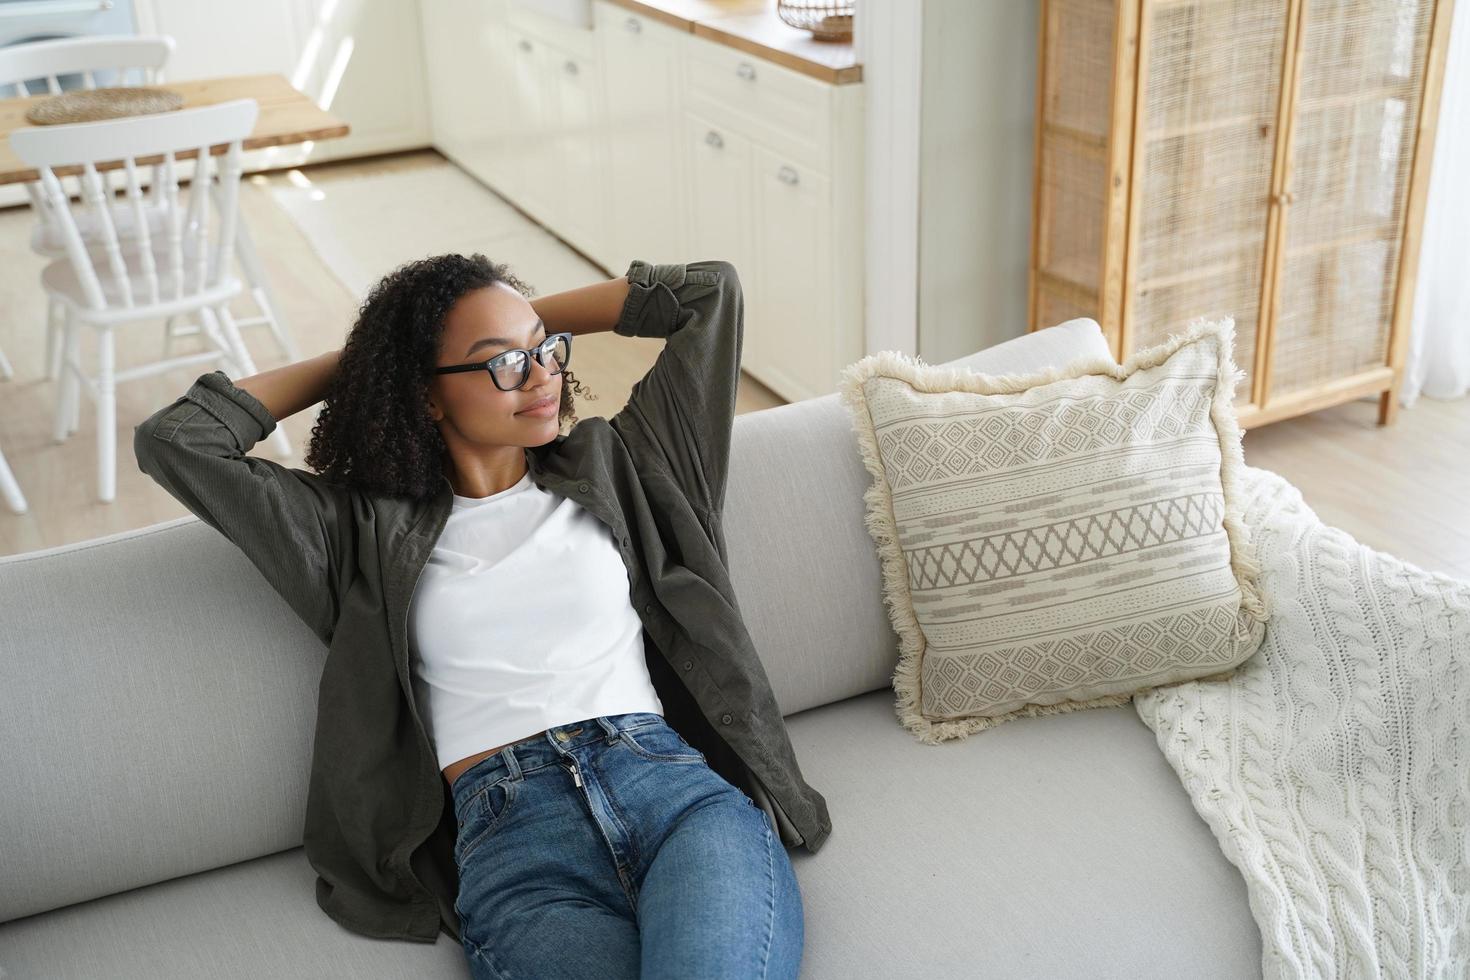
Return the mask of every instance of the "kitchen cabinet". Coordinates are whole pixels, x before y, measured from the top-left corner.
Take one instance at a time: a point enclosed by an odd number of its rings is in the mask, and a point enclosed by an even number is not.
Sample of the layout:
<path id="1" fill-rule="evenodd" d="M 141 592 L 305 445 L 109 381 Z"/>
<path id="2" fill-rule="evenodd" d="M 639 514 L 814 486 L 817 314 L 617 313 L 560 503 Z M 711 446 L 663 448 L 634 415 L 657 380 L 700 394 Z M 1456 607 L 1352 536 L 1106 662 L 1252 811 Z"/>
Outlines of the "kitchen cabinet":
<path id="1" fill-rule="evenodd" d="M 600 262 L 604 253 L 605 221 L 603 215 L 606 188 L 601 121 L 604 114 L 600 85 L 600 68 L 589 31 L 569 26 L 517 4 L 508 4 L 504 31 L 510 47 L 510 84 L 506 94 L 514 104 L 508 116 L 512 127 L 504 146 L 509 159 L 501 162 L 500 183 L 510 199 L 570 244 Z M 495 183 L 493 163 L 487 182 Z"/>
<path id="2" fill-rule="evenodd" d="M 832 368 L 860 358 L 862 353 L 847 340 L 855 339 L 834 328 L 833 292 L 837 285 L 831 243 L 831 181 L 827 176 L 758 145 L 752 165 L 755 243 L 753 275 L 759 286 L 748 316 L 761 325 L 749 359 L 752 372 L 778 393 L 822 393 L 835 386 Z"/>
<path id="3" fill-rule="evenodd" d="M 541 188 L 552 203 L 553 224 L 567 240 L 592 256 L 604 254 L 604 201 L 613 191 L 603 180 L 606 173 L 602 135 L 597 62 L 590 56 L 550 47 L 547 70 L 552 79 L 546 90 L 555 98 L 548 111 L 550 167 L 536 175 L 543 183 Z"/>
<path id="4" fill-rule="evenodd" d="M 513 197 L 520 194 L 523 145 L 518 144 L 526 98 L 513 92 L 513 41 L 506 29 L 505 0 L 429 0 L 421 5 L 423 44 L 430 120 L 432 144 L 444 155 L 501 192 Z M 534 96 L 537 87 L 528 83 L 527 90 Z"/>
<path id="5" fill-rule="evenodd" d="M 422 0 L 424 42 L 434 143 L 442 152 L 615 276 L 635 258 L 658 261 L 726 259 L 739 270 L 745 296 L 744 370 L 792 402 L 833 392 L 843 368 L 863 354 L 863 85 L 830 83 L 605 0 L 594 0 L 590 30 L 515 1 Z M 470 95 L 472 70 L 481 73 L 480 95 Z"/>
<path id="6" fill-rule="evenodd" d="M 707 119 L 692 110 L 683 112 L 685 137 L 680 154 L 687 162 L 688 180 L 683 188 L 683 206 L 680 210 L 690 257 L 706 259 L 718 258 L 730 261 L 742 275 L 742 284 L 747 290 L 747 322 L 749 318 L 749 298 L 747 280 L 754 279 L 753 148 L 750 140 L 739 133 Z M 748 361 L 754 343 L 747 328 L 744 354 Z"/>
<path id="7" fill-rule="evenodd" d="M 684 41 L 681 64 L 689 180 L 686 192 L 686 233 L 695 255 L 729 257 L 741 272 L 746 302 L 744 370 L 789 401 L 834 392 L 841 369 L 863 355 L 861 214 L 862 206 L 862 86 L 827 84 L 733 48 L 694 35 Z"/>
<path id="8" fill-rule="evenodd" d="M 602 119 L 606 157 L 605 233 L 604 248 L 608 267 L 620 274 L 633 259 L 668 254 L 686 254 L 688 250 L 683 208 L 661 203 L 678 201 L 684 183 L 681 132 L 683 121 L 678 110 L 679 46 L 684 38 L 678 31 L 649 17 L 606 3 L 594 5 L 594 23 L 598 55 L 603 67 L 604 105 Z"/>

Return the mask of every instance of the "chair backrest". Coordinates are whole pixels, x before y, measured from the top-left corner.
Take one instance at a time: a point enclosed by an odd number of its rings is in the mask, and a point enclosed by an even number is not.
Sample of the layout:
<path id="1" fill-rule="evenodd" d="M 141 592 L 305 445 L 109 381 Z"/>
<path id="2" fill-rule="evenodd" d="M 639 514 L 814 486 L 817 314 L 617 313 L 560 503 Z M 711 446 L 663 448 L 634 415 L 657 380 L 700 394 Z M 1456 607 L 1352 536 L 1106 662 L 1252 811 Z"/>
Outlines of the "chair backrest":
<path id="1" fill-rule="evenodd" d="M 230 273 L 238 216 L 238 190 L 242 167 L 242 142 L 254 128 L 259 109 L 254 99 L 241 99 L 204 107 L 104 121 L 17 129 L 10 134 L 11 148 L 22 161 L 38 169 L 45 199 L 60 220 L 67 252 L 90 308 L 96 310 L 187 299 L 216 286 Z M 138 164 L 160 159 L 162 194 L 163 267 L 157 264 L 138 176 Z M 126 177 L 125 193 L 134 222 L 126 251 L 119 237 L 112 207 L 114 195 L 105 189 L 98 168 L 101 163 L 115 168 L 120 161 Z M 83 238 L 70 199 L 58 179 L 57 169 L 81 170 L 83 201 L 99 230 L 91 249 Z M 185 211 L 180 199 L 175 155 L 191 149 L 196 164 Z M 211 174 L 214 146 L 225 148 L 216 174 Z M 101 251 L 107 268 L 99 273 L 93 251 Z M 209 217 L 212 196 L 217 214 L 217 233 Z M 143 283 L 141 296 L 133 288 L 134 277 Z"/>
<path id="2" fill-rule="evenodd" d="M 128 35 L 94 35 L 85 37 L 44 40 L 18 44 L 0 48 L 0 96 L 24 97 L 31 94 L 27 82 L 43 81 L 49 94 L 62 93 L 61 76 L 82 74 L 84 89 L 97 88 L 97 74 L 113 69 L 120 75 L 114 85 L 124 85 L 127 72 L 131 71 L 142 79 L 135 84 L 148 85 L 162 81 L 162 70 L 175 47 L 175 40 L 169 35 L 142 36 Z"/>
<path id="3" fill-rule="evenodd" d="M 171 35 L 93 35 L 82 37 L 43 40 L 0 47 L 0 97 L 27 97 L 37 81 L 43 83 L 49 94 L 60 94 L 63 90 L 61 77 L 81 74 L 83 89 L 91 90 L 98 87 L 98 76 L 115 71 L 117 78 L 108 81 L 109 88 L 125 86 L 130 71 L 137 85 L 154 85 L 163 81 L 163 69 L 176 45 Z M 33 208 L 42 222 L 49 222 L 55 218 L 47 206 L 38 181 L 26 184 Z M 161 193 L 155 181 L 152 193 Z M 104 173 L 104 187 L 111 188 Z"/>

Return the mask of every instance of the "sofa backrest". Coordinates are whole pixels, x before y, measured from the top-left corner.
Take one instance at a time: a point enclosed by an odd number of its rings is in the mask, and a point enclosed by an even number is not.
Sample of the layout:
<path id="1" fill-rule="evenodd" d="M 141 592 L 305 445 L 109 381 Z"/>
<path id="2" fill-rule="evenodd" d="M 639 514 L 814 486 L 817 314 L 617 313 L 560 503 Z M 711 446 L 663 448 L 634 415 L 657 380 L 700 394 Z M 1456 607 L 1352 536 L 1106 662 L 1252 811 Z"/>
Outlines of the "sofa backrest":
<path id="1" fill-rule="evenodd" d="M 232 544 L 193 515 L 111 536 L 0 560 L 0 803 L 0 922 L 301 846 L 318 686 L 327 650 Z M 736 418 L 724 527 L 737 599 L 786 714 L 888 686 L 899 646 L 881 599 L 880 565 L 863 520 L 863 495 L 869 483 L 845 409 L 834 394 Z M 1033 333 L 950 363 L 990 374 L 1029 372 L 1083 358 L 1111 357 L 1097 324 L 1079 320 Z"/>

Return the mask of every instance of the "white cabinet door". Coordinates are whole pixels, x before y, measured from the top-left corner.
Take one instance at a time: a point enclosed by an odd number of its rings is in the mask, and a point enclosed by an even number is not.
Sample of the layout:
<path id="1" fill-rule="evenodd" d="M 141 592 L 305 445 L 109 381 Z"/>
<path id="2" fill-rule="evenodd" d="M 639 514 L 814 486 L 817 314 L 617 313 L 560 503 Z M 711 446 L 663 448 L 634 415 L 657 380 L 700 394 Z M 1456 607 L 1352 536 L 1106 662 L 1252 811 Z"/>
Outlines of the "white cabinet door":
<path id="1" fill-rule="evenodd" d="M 555 165 L 550 175 L 556 183 L 552 192 L 560 212 L 554 230 L 563 238 L 591 257 L 602 252 L 605 195 L 603 182 L 605 173 L 601 141 L 598 137 L 601 115 L 597 107 L 597 63 L 592 59 L 572 54 L 559 48 L 547 47 L 550 53 L 548 78 L 556 101 L 551 142 Z"/>
<path id="2" fill-rule="evenodd" d="M 508 26 L 507 31 L 511 46 L 511 87 L 507 95 L 516 108 L 510 123 L 513 127 L 510 143 L 513 151 L 504 162 L 506 175 L 515 203 L 548 227 L 555 227 L 555 216 L 552 204 L 554 159 L 550 138 L 553 129 L 551 117 L 557 107 L 551 95 L 547 79 L 550 46 L 514 27 Z"/>
<path id="3" fill-rule="evenodd" d="M 685 197 L 685 233 L 689 245 L 687 261 L 721 259 L 732 262 L 740 274 L 748 305 L 753 269 L 751 262 L 751 210 L 752 148 L 750 141 L 738 133 L 710 122 L 697 114 L 685 111 L 685 151 L 689 176 Z"/>
<path id="4" fill-rule="evenodd" d="M 761 286 L 753 249 L 752 171 L 754 147 L 747 137 L 685 109 L 683 157 L 687 175 L 684 191 L 685 234 L 688 247 L 684 261 L 719 259 L 733 263 L 740 277 L 745 304 L 742 367 L 764 382 L 764 368 L 768 360 L 763 326 L 756 311 Z"/>
<path id="5" fill-rule="evenodd" d="M 478 0 L 422 0 L 420 7 L 420 26 L 432 138 L 438 148 L 452 157 L 460 157 L 473 140 L 471 133 L 480 119 L 476 109 L 486 98 L 485 67 L 478 63 L 476 48 L 476 14 L 487 6 Z"/>
<path id="6" fill-rule="evenodd" d="M 603 106 L 606 162 L 604 187 L 606 225 L 602 263 L 620 276 L 636 257 L 652 262 L 675 261 L 686 252 L 682 202 L 684 174 L 681 159 L 678 64 L 680 33 L 652 19 L 601 0 L 596 0 L 594 12 L 604 83 Z"/>
<path id="7" fill-rule="evenodd" d="M 757 145 L 754 149 L 754 222 L 757 298 L 747 310 L 747 338 L 755 338 L 752 373 L 784 398 L 793 401 L 825 395 L 835 390 L 839 365 L 832 297 L 834 288 L 830 222 L 830 181 L 827 176 L 790 162 L 788 158 Z"/>
<path id="8" fill-rule="evenodd" d="M 512 41 L 506 30 L 504 0 L 421 0 L 423 55 L 429 89 L 433 139 L 436 147 L 473 175 L 503 193 L 512 196 L 519 183 L 514 171 L 518 152 L 519 100 L 513 96 Z"/>

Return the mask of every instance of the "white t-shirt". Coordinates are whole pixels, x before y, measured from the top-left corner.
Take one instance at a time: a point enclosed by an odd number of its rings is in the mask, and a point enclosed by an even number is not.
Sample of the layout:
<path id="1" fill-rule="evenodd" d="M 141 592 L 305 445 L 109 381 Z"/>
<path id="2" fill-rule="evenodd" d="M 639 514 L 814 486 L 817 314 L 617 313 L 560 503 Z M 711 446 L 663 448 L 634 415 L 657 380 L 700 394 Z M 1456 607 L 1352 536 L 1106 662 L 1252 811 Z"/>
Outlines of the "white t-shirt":
<path id="1" fill-rule="evenodd" d="M 454 495 L 451 514 L 416 585 L 409 612 L 411 674 L 416 700 L 435 743 L 440 768 L 495 746 L 511 743 L 554 726 L 603 715 L 664 711 L 646 668 L 641 620 L 632 604 L 627 567 L 607 525 L 575 501 L 538 488 L 528 472 L 516 485 L 481 499 Z"/>

